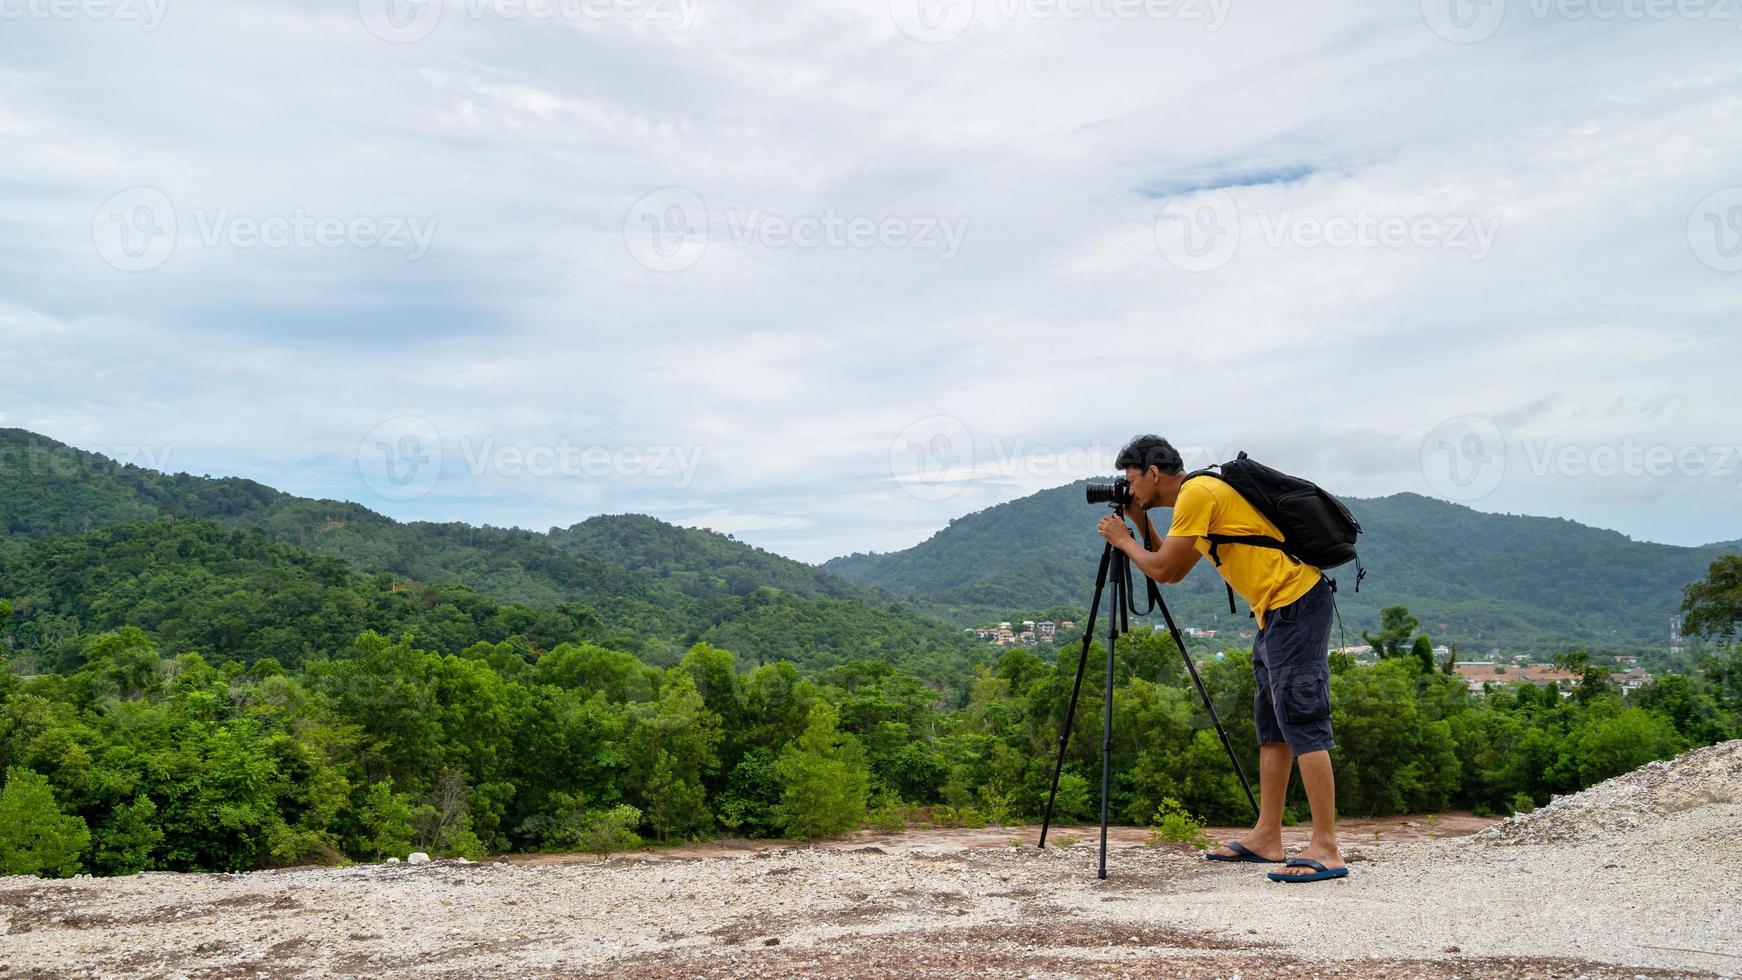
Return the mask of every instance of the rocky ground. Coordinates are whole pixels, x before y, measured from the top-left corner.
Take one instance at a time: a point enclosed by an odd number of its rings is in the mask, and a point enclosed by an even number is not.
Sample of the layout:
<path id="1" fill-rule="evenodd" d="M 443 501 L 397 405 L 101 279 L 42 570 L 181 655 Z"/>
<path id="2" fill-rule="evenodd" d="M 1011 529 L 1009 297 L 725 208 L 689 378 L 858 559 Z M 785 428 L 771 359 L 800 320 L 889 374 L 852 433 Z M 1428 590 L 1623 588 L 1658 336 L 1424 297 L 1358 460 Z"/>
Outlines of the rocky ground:
<path id="1" fill-rule="evenodd" d="M 1262 866 L 1208 864 L 1188 851 L 1146 848 L 1131 828 L 1117 833 L 1107 881 L 1096 880 L 1093 831 L 1070 831 L 1045 852 L 1033 848 L 1034 830 L 940 831 L 836 842 L 817 848 L 725 844 L 593 861 L 358 866 L 224 875 L 149 874 L 105 880 L 0 879 L 0 976 L 371 977 L 956 977 L 1410 977 L 1441 978 L 1736 976 L 1742 967 L 1742 741 L 1623 777 L 1528 817 L 1474 834 L 1485 823 L 1469 817 L 1351 824 L 1346 832 L 1352 876 L 1311 885 L 1269 883 Z"/>

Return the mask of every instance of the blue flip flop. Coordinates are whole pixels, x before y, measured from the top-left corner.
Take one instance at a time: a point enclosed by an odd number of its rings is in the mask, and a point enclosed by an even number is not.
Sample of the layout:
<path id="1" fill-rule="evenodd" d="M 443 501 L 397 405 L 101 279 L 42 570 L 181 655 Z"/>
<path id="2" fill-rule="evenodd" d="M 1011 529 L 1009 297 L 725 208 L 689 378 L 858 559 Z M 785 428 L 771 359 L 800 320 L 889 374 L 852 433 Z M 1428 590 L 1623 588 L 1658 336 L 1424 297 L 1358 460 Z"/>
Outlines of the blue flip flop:
<path id="1" fill-rule="evenodd" d="M 1206 852 L 1204 856 L 1205 860 L 1224 862 L 1239 863 L 1243 862 L 1276 864 L 1283 862 L 1273 861 L 1255 853 L 1237 841 L 1230 841 L 1223 845 L 1234 851 L 1234 855 L 1219 855 L 1212 852 Z"/>
<path id="2" fill-rule="evenodd" d="M 1286 859 L 1285 867 L 1305 867 L 1314 869 L 1314 873 L 1302 875 L 1271 872 L 1267 876 L 1270 880 L 1281 882 L 1313 882 L 1347 877 L 1350 871 L 1346 868 L 1327 869 L 1321 862 L 1306 858 L 1297 857 Z"/>

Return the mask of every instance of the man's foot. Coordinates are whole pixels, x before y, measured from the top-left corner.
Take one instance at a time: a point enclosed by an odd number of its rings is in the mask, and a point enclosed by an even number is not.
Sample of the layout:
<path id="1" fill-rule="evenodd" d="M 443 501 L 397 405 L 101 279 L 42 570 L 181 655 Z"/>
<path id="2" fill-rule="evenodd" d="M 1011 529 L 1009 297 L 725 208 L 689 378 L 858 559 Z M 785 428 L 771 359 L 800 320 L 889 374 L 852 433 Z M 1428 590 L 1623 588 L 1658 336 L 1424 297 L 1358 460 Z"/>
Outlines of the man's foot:
<path id="1" fill-rule="evenodd" d="M 1255 833 L 1231 843 L 1214 849 L 1206 853 L 1206 859 L 1232 861 L 1247 861 L 1260 860 L 1279 864 L 1285 859 L 1280 837 L 1265 837 Z M 1232 844 L 1239 844 L 1247 853 L 1242 855 Z"/>
<path id="2" fill-rule="evenodd" d="M 1314 841 L 1297 856 L 1315 861 L 1324 866 L 1326 870 L 1333 871 L 1347 867 L 1334 840 L 1327 845 Z M 1313 875 L 1319 873 L 1315 868 L 1304 866 L 1294 866 L 1285 868 L 1273 874 L 1293 877 Z"/>

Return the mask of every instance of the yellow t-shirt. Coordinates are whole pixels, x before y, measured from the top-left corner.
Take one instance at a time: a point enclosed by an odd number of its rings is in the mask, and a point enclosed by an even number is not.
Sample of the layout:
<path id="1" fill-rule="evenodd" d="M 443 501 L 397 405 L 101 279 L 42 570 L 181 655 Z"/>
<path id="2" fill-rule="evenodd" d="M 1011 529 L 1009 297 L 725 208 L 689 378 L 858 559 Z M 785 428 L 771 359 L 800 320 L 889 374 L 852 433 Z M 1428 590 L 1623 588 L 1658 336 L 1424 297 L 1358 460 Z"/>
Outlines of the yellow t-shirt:
<path id="1" fill-rule="evenodd" d="M 1261 629 L 1267 610 L 1283 607 L 1297 600 L 1317 584 L 1322 573 L 1311 565 L 1299 564 L 1279 550 L 1243 544 L 1224 544 L 1216 551 L 1221 563 L 1217 569 L 1226 582 L 1250 605 Z M 1184 483 L 1174 507 L 1168 536 L 1195 536 L 1197 550 L 1207 557 L 1211 553 L 1207 534 L 1282 537 L 1280 530 L 1225 482 L 1213 476 L 1203 476 Z"/>

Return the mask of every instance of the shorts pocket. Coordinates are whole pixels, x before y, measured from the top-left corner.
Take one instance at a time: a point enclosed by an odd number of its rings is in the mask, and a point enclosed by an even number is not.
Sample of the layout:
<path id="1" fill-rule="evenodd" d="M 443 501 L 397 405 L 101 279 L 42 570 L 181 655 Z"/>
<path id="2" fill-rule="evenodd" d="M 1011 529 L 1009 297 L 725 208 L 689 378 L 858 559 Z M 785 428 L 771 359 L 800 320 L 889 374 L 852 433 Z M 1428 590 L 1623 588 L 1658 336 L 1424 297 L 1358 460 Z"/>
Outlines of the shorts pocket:
<path id="1" fill-rule="evenodd" d="M 1279 685 L 1280 703 L 1284 720 L 1290 724 L 1306 724 L 1320 721 L 1330 718 L 1329 680 L 1327 674 L 1315 671 L 1295 674 L 1287 678 Z"/>

